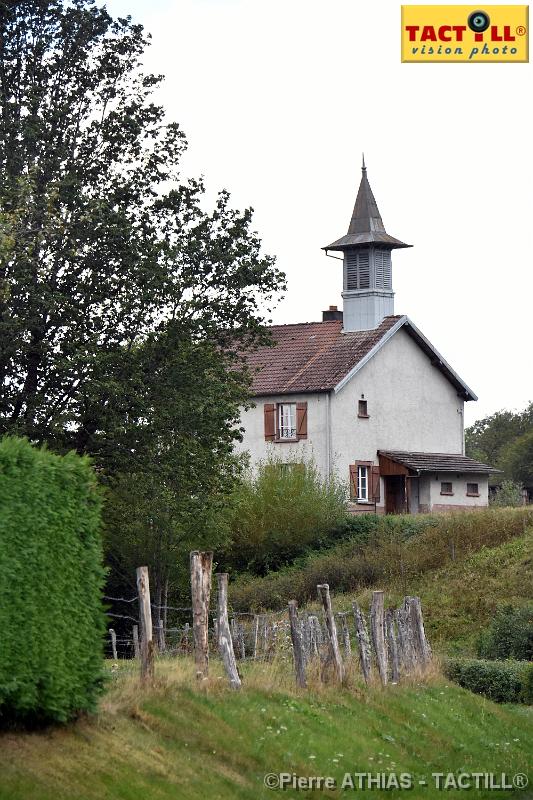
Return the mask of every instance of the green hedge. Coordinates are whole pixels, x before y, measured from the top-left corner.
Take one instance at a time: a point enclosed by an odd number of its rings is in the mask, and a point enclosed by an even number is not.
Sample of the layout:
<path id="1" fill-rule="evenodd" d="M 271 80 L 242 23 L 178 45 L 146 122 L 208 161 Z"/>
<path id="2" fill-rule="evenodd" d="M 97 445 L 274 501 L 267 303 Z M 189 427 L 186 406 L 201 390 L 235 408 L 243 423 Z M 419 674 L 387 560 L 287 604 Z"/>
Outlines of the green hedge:
<path id="1" fill-rule="evenodd" d="M 101 503 L 93 472 L 88 460 L 73 453 L 61 457 L 33 447 L 24 439 L 5 437 L 0 443 L 0 720 L 65 721 L 79 712 L 92 709 L 102 682 L 104 615 L 100 598 L 104 579 L 100 534 Z"/>
<path id="2" fill-rule="evenodd" d="M 481 635 L 478 642 L 477 655 L 484 659 L 500 659 L 533 660 L 533 602 L 524 607 L 518 608 L 506 606 L 497 610 L 490 625 Z"/>
<path id="3" fill-rule="evenodd" d="M 444 669 L 446 675 L 461 686 L 477 694 L 481 694 L 496 702 L 505 703 L 520 703 L 533 704 L 533 663 L 521 661 L 495 661 L 471 659 L 452 659 L 445 662 Z"/>

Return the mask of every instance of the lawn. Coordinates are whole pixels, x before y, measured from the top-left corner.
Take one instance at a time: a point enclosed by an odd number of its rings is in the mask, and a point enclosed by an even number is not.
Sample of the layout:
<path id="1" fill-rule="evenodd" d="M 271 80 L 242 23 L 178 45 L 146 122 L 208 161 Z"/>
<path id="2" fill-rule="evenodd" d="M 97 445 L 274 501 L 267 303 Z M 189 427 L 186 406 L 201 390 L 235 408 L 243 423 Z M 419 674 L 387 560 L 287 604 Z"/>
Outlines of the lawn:
<path id="1" fill-rule="evenodd" d="M 158 682 L 152 689 L 141 691 L 132 664 L 124 663 L 110 675 L 108 690 L 96 716 L 62 727 L 31 733 L 4 733 L 0 739 L 0 799 L 5 800 L 127 800 L 270 798 L 277 793 L 263 786 L 264 774 L 285 772 L 303 776 L 332 776 L 341 782 L 345 773 L 411 773 L 415 784 L 408 797 L 429 799 L 443 794 L 432 786 L 432 772 L 527 773 L 532 761 L 533 709 L 523 706 L 499 706 L 455 686 L 435 673 L 421 682 L 385 688 L 362 686 L 355 675 L 347 688 L 313 686 L 307 691 L 295 690 L 288 664 L 244 664 L 244 690 L 235 693 L 227 688 L 220 664 L 213 660 L 209 682 L 196 686 L 193 665 L 187 658 L 157 662 Z M 351 793 L 340 789 L 307 791 L 288 788 L 283 797 L 341 797 Z M 470 796 L 495 798 L 514 796 L 512 791 L 471 790 Z M 365 798 L 396 797 L 403 793 L 374 789 L 355 793 Z M 446 797 L 464 796 L 464 791 L 446 791 Z"/>

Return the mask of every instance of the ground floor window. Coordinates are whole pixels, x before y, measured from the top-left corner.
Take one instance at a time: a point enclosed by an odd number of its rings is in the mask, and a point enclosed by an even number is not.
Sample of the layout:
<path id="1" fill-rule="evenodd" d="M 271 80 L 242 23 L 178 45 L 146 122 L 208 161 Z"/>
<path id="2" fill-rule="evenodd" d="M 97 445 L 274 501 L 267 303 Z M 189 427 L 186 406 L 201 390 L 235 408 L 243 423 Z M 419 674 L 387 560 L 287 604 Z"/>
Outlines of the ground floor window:
<path id="1" fill-rule="evenodd" d="M 441 481 L 441 495 L 453 495 L 453 486 L 452 482 L 443 481 L 442 483 Z"/>
<path id="2" fill-rule="evenodd" d="M 479 484 L 477 483 L 467 483 L 467 496 L 470 496 L 477 497 L 480 495 L 479 490 Z"/>
<path id="3" fill-rule="evenodd" d="M 357 499 L 361 501 L 368 501 L 368 466 L 358 465 L 357 470 Z"/>

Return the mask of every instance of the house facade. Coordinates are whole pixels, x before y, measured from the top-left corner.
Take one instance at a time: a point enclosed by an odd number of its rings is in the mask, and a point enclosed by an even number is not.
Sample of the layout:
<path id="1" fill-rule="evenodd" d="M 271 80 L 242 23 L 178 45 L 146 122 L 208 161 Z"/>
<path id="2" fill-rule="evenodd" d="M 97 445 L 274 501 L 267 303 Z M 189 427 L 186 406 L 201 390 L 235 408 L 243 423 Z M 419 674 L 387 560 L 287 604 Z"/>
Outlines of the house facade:
<path id="1" fill-rule="evenodd" d="M 273 344 L 248 356 L 253 378 L 254 407 L 242 412 L 243 440 L 236 449 L 249 454 L 252 467 L 273 455 L 280 463 L 301 463 L 312 458 L 323 476 L 335 474 L 349 486 L 351 512 L 393 513 L 464 509 L 488 505 L 489 466 L 464 457 L 464 402 L 477 400 L 475 395 L 407 316 L 394 315 L 391 250 L 409 246 L 386 233 L 363 165 L 363 173 L 348 233 L 325 249 L 343 254 L 343 312 L 332 306 L 323 313 L 322 321 L 275 326 L 271 329 Z"/>

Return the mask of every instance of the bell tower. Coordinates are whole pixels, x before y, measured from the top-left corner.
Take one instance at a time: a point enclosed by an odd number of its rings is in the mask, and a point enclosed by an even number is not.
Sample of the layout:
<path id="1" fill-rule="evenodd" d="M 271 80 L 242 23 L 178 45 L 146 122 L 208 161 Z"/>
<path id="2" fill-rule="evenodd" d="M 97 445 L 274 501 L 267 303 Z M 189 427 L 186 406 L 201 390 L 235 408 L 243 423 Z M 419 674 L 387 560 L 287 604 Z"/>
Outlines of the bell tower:
<path id="1" fill-rule="evenodd" d="M 367 177 L 367 171 L 363 155 L 361 181 L 347 234 L 323 249 L 327 251 L 338 251 L 343 253 L 343 331 L 348 332 L 375 329 L 385 317 L 394 314 L 394 293 L 392 287 L 392 269 L 391 250 L 398 248 L 405 248 L 411 246 L 389 235 L 386 231 Z"/>

